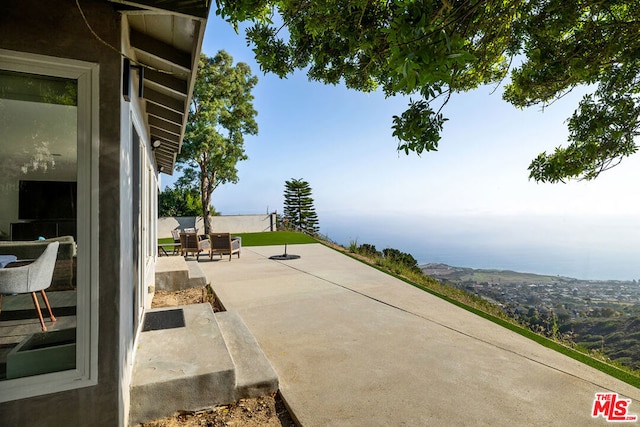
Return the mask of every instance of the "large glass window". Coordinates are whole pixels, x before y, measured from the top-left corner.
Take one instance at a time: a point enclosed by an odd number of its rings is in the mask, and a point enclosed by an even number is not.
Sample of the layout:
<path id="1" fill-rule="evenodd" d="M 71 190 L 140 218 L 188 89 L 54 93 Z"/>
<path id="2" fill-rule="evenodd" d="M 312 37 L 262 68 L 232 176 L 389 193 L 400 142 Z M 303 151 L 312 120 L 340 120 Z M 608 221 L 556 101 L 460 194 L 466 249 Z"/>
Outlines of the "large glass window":
<path id="1" fill-rule="evenodd" d="M 90 301 L 96 285 L 92 272 L 91 225 L 92 217 L 91 181 L 92 131 L 92 69 L 70 65 L 53 64 L 30 57 L 6 58 L 0 50 L 0 168 L 3 172 L 0 178 L 0 373 L 0 396 L 16 398 L 71 388 L 85 380 L 93 382 L 91 369 L 96 309 Z M 44 250 L 50 246 L 58 248 L 50 257 Z M 2 391 L 14 391 L 12 396 Z"/>

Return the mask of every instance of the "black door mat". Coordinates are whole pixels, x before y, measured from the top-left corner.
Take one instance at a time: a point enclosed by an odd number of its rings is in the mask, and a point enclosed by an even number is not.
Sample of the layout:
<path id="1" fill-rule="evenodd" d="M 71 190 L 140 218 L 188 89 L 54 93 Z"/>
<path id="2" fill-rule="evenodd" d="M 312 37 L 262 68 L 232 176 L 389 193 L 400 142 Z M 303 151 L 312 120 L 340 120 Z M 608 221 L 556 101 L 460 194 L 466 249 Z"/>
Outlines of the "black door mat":
<path id="1" fill-rule="evenodd" d="M 175 309 L 171 310 L 167 310 L 151 312 L 147 312 L 145 315 L 142 332 L 146 331 L 170 329 L 176 328 L 185 327 L 185 323 L 184 314 L 182 309 Z"/>

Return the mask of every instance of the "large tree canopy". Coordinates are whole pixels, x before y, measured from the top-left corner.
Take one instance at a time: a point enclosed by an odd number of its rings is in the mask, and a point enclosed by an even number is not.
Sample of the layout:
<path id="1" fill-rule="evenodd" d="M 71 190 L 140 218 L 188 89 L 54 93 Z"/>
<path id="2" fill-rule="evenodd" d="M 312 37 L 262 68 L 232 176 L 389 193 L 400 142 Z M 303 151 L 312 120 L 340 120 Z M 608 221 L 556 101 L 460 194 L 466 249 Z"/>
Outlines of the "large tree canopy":
<path id="1" fill-rule="evenodd" d="M 209 233 L 209 219 L 212 193 L 221 184 L 238 181 L 236 162 L 247 159 L 244 149 L 244 134 L 257 134 L 258 128 L 255 118 L 257 114 L 253 106 L 253 96 L 250 92 L 257 83 L 257 78 L 251 74 L 250 67 L 244 63 L 238 63 L 234 66 L 232 57 L 224 51 L 220 51 L 212 58 L 201 55 L 182 149 L 177 159 L 178 168 L 184 172 L 179 184 L 188 188 L 196 188 L 201 196 L 202 215 L 204 220 L 205 233 Z"/>
<path id="2" fill-rule="evenodd" d="M 197 216 L 202 215 L 201 197 L 198 191 L 193 188 L 185 188 L 175 184 L 173 188 L 166 188 L 158 194 L 158 217 Z"/>
<path id="3" fill-rule="evenodd" d="M 443 108 L 452 94 L 473 89 L 485 84 L 507 82 L 504 99 L 519 107 L 551 103 L 579 85 L 592 85 L 594 92 L 585 96 L 568 122 L 569 145 L 550 154 L 543 153 L 530 164 L 530 176 L 536 180 L 556 182 L 572 178 L 592 179 L 638 149 L 634 139 L 638 136 L 640 107 L 638 96 L 640 77 L 640 1 L 636 0 L 469 0 L 465 1 L 341 0 L 324 1 L 304 0 L 217 0 L 218 13 L 235 25 L 249 19 L 254 23 L 247 31 L 247 38 L 263 71 L 284 77 L 296 69 L 306 69 L 310 79 L 332 84 L 343 82 L 347 87 L 362 91 L 383 90 L 386 95 L 408 95 L 410 99 L 407 110 L 393 118 L 393 135 L 399 139 L 398 149 L 407 153 L 437 150 L 444 122 Z"/>

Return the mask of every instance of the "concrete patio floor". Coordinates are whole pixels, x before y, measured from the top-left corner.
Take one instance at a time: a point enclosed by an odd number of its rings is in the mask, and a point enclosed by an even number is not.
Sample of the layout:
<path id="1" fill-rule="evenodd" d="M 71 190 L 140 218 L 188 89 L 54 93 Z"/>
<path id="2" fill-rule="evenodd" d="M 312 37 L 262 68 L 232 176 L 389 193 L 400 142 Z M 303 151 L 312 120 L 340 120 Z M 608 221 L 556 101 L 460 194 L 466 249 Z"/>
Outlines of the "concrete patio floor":
<path id="1" fill-rule="evenodd" d="M 300 255 L 300 260 L 270 261 L 269 256 L 283 254 L 283 247 L 244 247 L 240 259 L 199 261 L 221 303 L 228 309 L 237 311 L 262 348 L 279 376 L 281 393 L 294 416 L 303 426 L 380 426 L 399 425 L 422 426 L 480 425 L 501 426 L 576 426 L 609 424 L 603 417 L 591 418 L 595 393 L 612 391 L 632 400 L 628 413 L 640 415 L 640 390 L 560 354 L 322 245 L 289 245 L 288 253 Z"/>

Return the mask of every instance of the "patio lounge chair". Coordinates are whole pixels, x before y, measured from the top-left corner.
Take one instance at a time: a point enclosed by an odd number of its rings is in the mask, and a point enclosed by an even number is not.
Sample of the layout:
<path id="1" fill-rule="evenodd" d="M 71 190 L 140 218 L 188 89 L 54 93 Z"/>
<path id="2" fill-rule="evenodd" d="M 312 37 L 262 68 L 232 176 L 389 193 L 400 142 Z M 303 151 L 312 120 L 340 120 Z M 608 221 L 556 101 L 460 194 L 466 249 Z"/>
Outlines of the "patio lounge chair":
<path id="1" fill-rule="evenodd" d="M 189 253 L 196 253 L 196 260 L 199 260 L 200 253 L 204 251 L 211 252 L 209 239 L 200 239 L 196 233 L 180 233 L 180 243 L 181 247 L 180 250 L 182 255 L 186 258 Z"/>
<path id="2" fill-rule="evenodd" d="M 211 242 L 210 259 L 212 259 L 214 254 L 219 254 L 222 259 L 222 255 L 229 255 L 229 261 L 231 261 L 232 254 L 237 253 L 239 259 L 240 258 L 241 246 L 239 237 L 235 239 L 231 237 L 229 233 L 214 233 L 209 235 L 209 238 Z"/>
<path id="3" fill-rule="evenodd" d="M 36 294 L 39 290 L 49 312 L 50 318 L 52 322 L 56 321 L 47 297 L 45 291 L 51 284 L 59 246 L 59 242 L 56 241 L 48 244 L 44 252 L 34 261 L 26 265 L 10 268 L 10 265 L 4 268 L 0 269 L 0 309 L 1 311 L 2 297 L 3 294 L 12 294 L 31 293 L 35 308 L 39 317 L 43 332 L 47 330 L 40 308 Z"/>
<path id="4" fill-rule="evenodd" d="M 181 246 L 180 240 L 180 236 L 181 230 L 179 229 L 173 229 L 175 230 L 171 230 L 172 237 L 174 241 L 173 251 L 173 255 L 174 255 L 180 251 L 180 244 Z"/>

